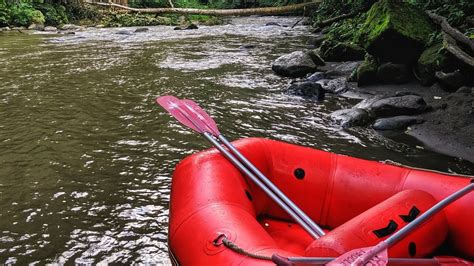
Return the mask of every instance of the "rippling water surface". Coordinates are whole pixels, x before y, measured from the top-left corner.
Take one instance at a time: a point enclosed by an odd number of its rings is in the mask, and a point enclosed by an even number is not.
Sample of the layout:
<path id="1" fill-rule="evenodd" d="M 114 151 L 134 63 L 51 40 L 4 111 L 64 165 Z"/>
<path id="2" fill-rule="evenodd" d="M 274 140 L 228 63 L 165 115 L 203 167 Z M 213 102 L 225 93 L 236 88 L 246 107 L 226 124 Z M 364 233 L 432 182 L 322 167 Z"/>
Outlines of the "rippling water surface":
<path id="1" fill-rule="evenodd" d="M 264 26 L 267 22 L 276 21 L 283 25 L 292 25 L 298 18 L 252 17 L 234 19 L 227 25 L 201 28 L 193 31 L 173 31 L 171 27 L 150 27 L 150 31 L 131 35 L 117 34 L 119 30 L 133 32 L 134 28 L 122 29 L 91 29 L 69 36 L 51 35 L 0 34 L 0 263 L 113 263 L 150 263 L 167 264 L 167 222 L 171 175 L 175 164 L 184 157 L 209 146 L 203 139 L 185 129 L 153 103 L 157 95 L 168 94 L 194 99 L 209 111 L 230 139 L 252 136 L 266 137 L 374 160 L 389 160 L 413 166 L 460 173 L 473 173 L 474 165 L 458 159 L 437 154 L 413 145 L 404 145 L 385 139 L 368 129 L 344 131 L 330 123 L 327 114 L 336 109 L 354 104 L 353 100 L 330 98 L 320 103 L 282 94 L 281 90 L 290 80 L 273 75 L 270 63 L 283 53 L 304 48 L 308 32 L 305 26 L 288 27 Z M 241 45 L 256 45 L 247 49 Z"/>

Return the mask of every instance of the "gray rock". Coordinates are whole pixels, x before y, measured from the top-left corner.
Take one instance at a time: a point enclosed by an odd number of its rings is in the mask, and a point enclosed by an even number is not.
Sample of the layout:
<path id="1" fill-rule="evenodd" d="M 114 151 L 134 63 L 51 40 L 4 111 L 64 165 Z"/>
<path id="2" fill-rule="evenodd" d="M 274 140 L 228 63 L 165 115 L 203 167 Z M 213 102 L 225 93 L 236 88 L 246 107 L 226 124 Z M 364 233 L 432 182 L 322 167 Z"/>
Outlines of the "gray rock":
<path id="1" fill-rule="evenodd" d="M 256 48 L 256 45 L 254 44 L 245 44 L 239 47 L 241 49 L 251 49 Z"/>
<path id="2" fill-rule="evenodd" d="M 40 24 L 36 24 L 35 23 L 31 24 L 28 28 L 28 30 L 33 30 L 40 31 L 44 30 L 44 25 Z"/>
<path id="3" fill-rule="evenodd" d="M 1 26 L 0 31 L 10 31 L 11 29 L 11 28 L 7 26 L 6 27 L 2 27 Z"/>
<path id="4" fill-rule="evenodd" d="M 380 95 L 376 95 L 376 96 L 369 98 L 363 100 L 354 106 L 353 108 L 356 108 L 363 109 L 369 112 L 369 113 L 372 112 L 372 108 L 371 106 L 376 102 L 386 97 Z"/>
<path id="5" fill-rule="evenodd" d="M 300 82 L 296 82 L 290 85 L 285 91 L 285 93 L 295 95 L 301 96 L 307 98 L 314 98 L 320 100 L 324 99 L 324 91 L 321 86 L 320 84 L 314 82 L 308 81 L 304 81 Z"/>
<path id="6" fill-rule="evenodd" d="M 340 125 L 344 128 L 347 128 L 355 126 L 363 126 L 369 123 L 371 119 L 370 118 L 369 113 L 365 110 L 357 108 L 353 108 L 351 109 L 345 109 L 339 110 L 334 112 L 330 114 L 331 119 Z"/>
<path id="7" fill-rule="evenodd" d="M 411 78 L 411 74 L 407 66 L 403 64 L 396 64 L 389 62 L 388 63 L 384 63 L 379 66 L 377 70 L 377 79 L 381 82 L 391 84 L 400 84 L 408 82 Z"/>
<path id="8" fill-rule="evenodd" d="M 24 28 L 26 27 L 21 26 L 19 27 L 12 27 L 11 30 L 21 31 L 26 29 Z"/>
<path id="9" fill-rule="evenodd" d="M 272 67 L 273 71 L 280 75 L 291 77 L 302 77 L 309 73 L 312 73 L 316 71 L 317 67 L 311 57 L 307 52 L 301 51 L 295 51 L 295 52 L 281 56 L 273 62 Z"/>
<path id="10" fill-rule="evenodd" d="M 84 27 L 72 24 L 66 24 L 59 28 L 62 30 L 68 30 L 77 31 L 84 30 Z"/>
<path id="11" fill-rule="evenodd" d="M 96 28 L 105 28 L 105 25 L 101 24 L 99 24 L 94 27 Z"/>
<path id="12" fill-rule="evenodd" d="M 148 32 L 149 30 L 149 29 L 144 27 L 143 28 L 139 28 L 135 29 L 134 33 L 135 31 L 135 33 Z"/>
<path id="13" fill-rule="evenodd" d="M 320 84 L 325 91 L 337 94 L 342 93 L 348 90 L 349 86 L 347 82 L 347 78 L 343 77 L 339 77 L 339 78 L 327 80 L 321 80 L 317 82 Z"/>
<path id="14" fill-rule="evenodd" d="M 377 119 L 372 126 L 375 130 L 397 130 L 404 129 L 409 126 L 415 124 L 423 123 L 424 119 L 420 117 L 414 116 L 394 116 L 396 117 L 383 118 Z"/>
<path id="15" fill-rule="evenodd" d="M 308 53 L 311 57 L 313 61 L 316 65 L 322 66 L 325 65 L 325 62 L 321 57 L 317 51 L 313 50 L 311 51 L 308 52 Z"/>
<path id="16" fill-rule="evenodd" d="M 120 30 L 116 32 L 116 34 L 123 35 L 132 35 L 133 33 L 127 30 Z"/>
<path id="17" fill-rule="evenodd" d="M 266 23 L 265 26 L 282 26 L 278 23 L 274 22 L 268 22 L 270 23 Z"/>
<path id="18" fill-rule="evenodd" d="M 188 24 L 190 25 L 175 27 L 174 30 L 191 30 L 198 29 L 198 26 L 196 24 L 192 23 Z"/>
<path id="19" fill-rule="evenodd" d="M 437 71 L 435 74 L 436 78 L 443 87 L 450 91 L 455 91 L 459 88 L 463 86 L 465 83 L 465 78 L 462 74 L 460 70 L 456 70 L 456 71 L 449 73 L 445 73 L 441 71 Z"/>
<path id="20" fill-rule="evenodd" d="M 348 77 L 355 71 L 356 71 L 361 62 L 345 62 L 341 64 L 338 65 L 325 73 L 329 76 L 336 77 L 341 76 Z"/>
<path id="21" fill-rule="evenodd" d="M 406 96 L 383 98 L 375 102 L 370 106 L 370 110 L 378 117 L 385 117 L 403 115 L 410 115 L 419 114 L 427 110 L 428 106 L 422 97 L 414 95 L 406 95 Z"/>
<path id="22" fill-rule="evenodd" d="M 465 86 L 460 88 L 455 92 L 457 93 L 472 94 L 474 94 L 474 87 L 469 87 Z"/>
<path id="23" fill-rule="evenodd" d="M 58 29 L 56 27 L 52 26 L 46 26 L 44 29 L 44 31 L 51 32 L 56 32 Z"/>
<path id="24" fill-rule="evenodd" d="M 309 81 L 316 82 L 323 79 L 327 78 L 326 74 L 323 72 L 316 72 L 306 77 L 307 80 Z"/>

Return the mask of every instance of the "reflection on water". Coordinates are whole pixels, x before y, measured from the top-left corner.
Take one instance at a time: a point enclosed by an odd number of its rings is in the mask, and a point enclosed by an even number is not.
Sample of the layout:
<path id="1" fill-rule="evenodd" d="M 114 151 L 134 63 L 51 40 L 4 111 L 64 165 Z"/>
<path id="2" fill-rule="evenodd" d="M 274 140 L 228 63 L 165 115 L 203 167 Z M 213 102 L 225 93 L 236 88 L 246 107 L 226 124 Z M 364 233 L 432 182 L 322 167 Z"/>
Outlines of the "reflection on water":
<path id="1" fill-rule="evenodd" d="M 97 263 L 102 262 L 125 263 L 167 263 L 167 222 L 171 174 L 176 163 L 184 157 L 209 146 L 203 139 L 185 129 L 153 103 L 157 95 L 169 94 L 196 100 L 215 118 L 223 132 L 232 139 L 250 136 L 267 137 L 374 160 L 390 160 L 414 166 L 472 174 L 473 165 L 457 159 L 387 140 L 367 129 L 344 131 L 330 123 L 327 114 L 334 110 L 351 105 L 355 101 L 328 97 L 323 104 L 280 93 L 290 80 L 273 75 L 269 64 L 281 54 L 304 47 L 307 30 L 304 26 L 290 27 L 264 26 L 267 22 L 276 21 L 283 25 L 293 25 L 297 18 L 253 17 L 233 19 L 231 24 L 190 31 L 174 31 L 169 27 L 151 27 L 148 32 L 125 35 L 116 33 L 121 29 L 92 29 L 66 36 L 10 34 L 0 35 L 0 185 L 0 263 Z"/>

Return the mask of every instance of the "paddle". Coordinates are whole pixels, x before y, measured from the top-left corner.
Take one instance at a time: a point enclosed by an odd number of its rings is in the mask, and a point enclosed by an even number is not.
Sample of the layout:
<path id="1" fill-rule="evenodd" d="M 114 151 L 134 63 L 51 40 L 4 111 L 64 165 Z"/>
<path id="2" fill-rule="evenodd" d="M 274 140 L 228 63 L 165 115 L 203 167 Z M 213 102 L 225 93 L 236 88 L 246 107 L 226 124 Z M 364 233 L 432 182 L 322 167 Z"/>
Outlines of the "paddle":
<path id="1" fill-rule="evenodd" d="M 272 199 L 293 218 L 312 236 L 317 239 L 324 234 L 324 231 L 316 224 L 299 208 L 287 197 L 262 173 L 249 161 L 220 133 L 214 120 L 200 107 L 194 102 L 190 100 L 180 100 L 172 96 L 162 96 L 157 98 L 157 103 L 161 106 L 180 122 L 197 132 L 202 134 L 209 141 L 232 163 L 255 183 Z M 227 149 L 220 144 L 224 144 Z"/>
<path id="2" fill-rule="evenodd" d="M 461 189 L 455 192 L 436 204 L 414 220 L 409 224 L 385 240 L 376 245 L 376 246 L 352 250 L 342 255 L 328 264 L 328 266 L 339 265 L 364 265 L 368 264 L 373 265 L 387 265 L 388 260 L 387 249 L 395 244 L 406 236 L 427 220 L 444 208 L 453 202 L 465 195 L 474 190 L 473 178 L 470 183 Z"/>

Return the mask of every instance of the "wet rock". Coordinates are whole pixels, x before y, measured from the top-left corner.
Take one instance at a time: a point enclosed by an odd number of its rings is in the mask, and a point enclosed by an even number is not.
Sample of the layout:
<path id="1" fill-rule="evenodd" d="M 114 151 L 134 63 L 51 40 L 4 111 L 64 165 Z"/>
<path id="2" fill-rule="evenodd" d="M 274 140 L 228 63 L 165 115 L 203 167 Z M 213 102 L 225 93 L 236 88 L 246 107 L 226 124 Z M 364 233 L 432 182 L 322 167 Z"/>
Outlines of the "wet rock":
<path id="1" fill-rule="evenodd" d="M 415 92 L 405 91 L 397 91 L 396 93 L 395 91 L 395 96 L 398 96 L 396 97 L 401 96 L 412 95 L 421 96 L 421 95 Z"/>
<path id="2" fill-rule="evenodd" d="M 352 43 L 334 42 L 325 40 L 322 44 L 320 48 L 320 54 L 323 59 L 327 61 L 332 61 L 336 62 L 345 61 L 352 61 L 363 60 L 365 55 L 365 50 L 357 45 Z"/>
<path id="3" fill-rule="evenodd" d="M 44 31 L 49 32 L 56 32 L 58 29 L 56 27 L 52 26 L 48 26 L 44 28 Z"/>
<path id="4" fill-rule="evenodd" d="M 341 76 L 345 77 L 349 77 L 352 73 L 357 71 L 358 66 L 360 65 L 360 62 L 345 62 L 341 64 L 326 72 L 327 75 L 333 77 L 341 77 Z"/>
<path id="5" fill-rule="evenodd" d="M 326 79 L 327 76 L 326 75 L 324 72 L 316 72 L 312 74 L 306 77 L 308 78 L 305 78 L 309 81 L 316 82 L 323 79 Z"/>
<path id="6" fill-rule="evenodd" d="M 175 30 L 191 30 L 198 29 L 198 26 L 196 24 L 192 23 L 191 24 L 184 26 L 178 26 L 173 29 Z"/>
<path id="7" fill-rule="evenodd" d="M 460 70 L 457 70 L 450 73 L 446 73 L 441 71 L 437 71 L 435 74 L 436 79 L 438 80 L 441 85 L 449 91 L 456 91 L 456 90 L 464 85 L 466 80 Z"/>
<path id="8" fill-rule="evenodd" d="M 7 26 L 3 27 L 2 28 L 1 26 L 0 31 L 11 31 L 11 28 Z"/>
<path id="9" fill-rule="evenodd" d="M 44 25 L 40 24 L 32 23 L 34 24 L 31 24 L 28 28 L 28 30 L 33 30 L 40 31 L 44 30 Z"/>
<path id="10" fill-rule="evenodd" d="M 134 34 L 130 31 L 126 30 L 120 30 L 116 32 L 116 34 L 123 35 L 130 35 Z"/>
<path id="11" fill-rule="evenodd" d="M 394 116 L 396 117 L 383 118 L 377 119 L 372 126 L 375 130 L 397 130 L 404 129 L 409 126 L 415 124 L 419 124 L 425 121 L 424 120 L 424 119 L 420 117 L 416 116 Z"/>
<path id="12" fill-rule="evenodd" d="M 427 104 L 422 97 L 414 95 L 407 95 L 405 96 L 384 98 L 374 102 L 370 107 L 370 111 L 374 113 L 378 117 L 385 117 L 403 115 L 412 115 L 419 114 L 425 112 L 428 108 Z"/>
<path id="13" fill-rule="evenodd" d="M 24 28 L 26 27 L 19 26 L 21 27 L 12 27 L 11 30 L 20 31 L 20 32 L 26 29 Z"/>
<path id="14" fill-rule="evenodd" d="M 321 45 L 327 38 L 325 35 L 317 35 L 319 36 L 310 37 L 307 42 L 308 45 L 311 45 L 317 47 Z"/>
<path id="15" fill-rule="evenodd" d="M 369 98 L 363 100 L 354 106 L 354 108 L 355 108 L 363 109 L 369 112 L 371 112 L 371 108 L 372 104 L 373 104 L 378 101 L 387 97 L 385 97 L 381 95 L 376 95 L 376 96 Z"/>
<path id="16" fill-rule="evenodd" d="M 84 27 L 72 24 L 66 24 L 59 28 L 62 30 L 71 31 L 80 31 L 84 30 Z"/>
<path id="17" fill-rule="evenodd" d="M 431 33 L 435 31 L 433 24 L 425 12 L 417 8 L 413 5 L 405 1 L 393 0 L 380 0 L 371 7 L 364 25 L 360 29 L 356 37 L 356 42 L 364 46 L 368 53 L 376 57 L 381 62 L 390 62 L 406 64 L 412 64 L 416 62 L 424 47 L 429 41 Z"/>
<path id="18" fill-rule="evenodd" d="M 275 60 L 272 65 L 272 69 L 278 74 L 283 76 L 294 77 L 302 77 L 309 73 L 312 73 L 316 71 L 317 67 L 312 58 L 307 52 L 301 51 L 295 51 L 295 52 L 288 54 L 282 56 Z"/>
<path id="19" fill-rule="evenodd" d="M 149 29 L 144 27 L 142 28 L 138 28 L 133 32 L 137 33 L 148 32 L 149 30 Z"/>
<path id="20" fill-rule="evenodd" d="M 245 44 L 239 47 L 241 49 L 251 49 L 256 48 L 256 45 L 254 44 Z"/>
<path id="21" fill-rule="evenodd" d="M 369 114 L 366 110 L 357 108 L 354 108 L 350 109 L 342 109 L 334 112 L 330 114 L 331 119 L 337 123 L 344 128 L 347 128 L 355 126 L 362 126 L 367 125 L 370 121 L 371 120 Z"/>
<path id="22" fill-rule="evenodd" d="M 321 80 L 317 83 L 321 84 L 322 88 L 326 91 L 331 93 L 338 94 L 342 93 L 348 90 L 349 86 L 347 82 L 347 78 L 343 77 L 339 77 L 339 78 L 327 80 Z"/>
<path id="23" fill-rule="evenodd" d="M 357 70 L 357 80 L 358 86 L 364 86 L 372 84 L 376 82 L 377 80 L 377 75 L 378 65 L 374 57 L 367 55 L 365 58 L 364 62 L 362 62 L 359 66 Z"/>
<path id="24" fill-rule="evenodd" d="M 275 22 L 268 22 L 270 23 L 266 23 L 265 26 L 281 26 L 279 23 Z"/>
<path id="25" fill-rule="evenodd" d="M 388 63 L 384 63 L 379 66 L 377 70 L 377 77 L 378 81 L 385 83 L 392 84 L 402 84 L 408 82 L 411 78 L 411 74 L 408 67 L 406 65 L 402 64 L 396 64 L 389 62 Z"/>
<path id="26" fill-rule="evenodd" d="M 314 50 L 310 51 L 308 53 L 311 57 L 314 63 L 319 66 L 323 66 L 325 65 L 325 61 L 321 58 L 318 52 Z"/>
<path id="27" fill-rule="evenodd" d="M 296 82 L 290 85 L 285 91 L 285 93 L 295 95 L 301 96 L 307 98 L 314 98 L 320 100 L 324 99 L 324 91 L 321 86 L 320 84 L 314 82 L 308 81 L 304 81 L 300 82 Z"/>
<path id="28" fill-rule="evenodd" d="M 96 28 L 105 28 L 105 25 L 101 24 L 99 24 L 94 27 Z"/>
<path id="29" fill-rule="evenodd" d="M 474 95 L 474 87 L 470 87 L 464 86 L 465 87 L 461 87 L 455 92 L 457 93 L 472 94 Z"/>

